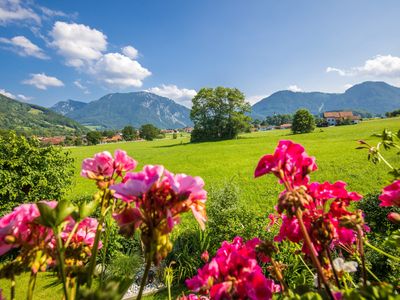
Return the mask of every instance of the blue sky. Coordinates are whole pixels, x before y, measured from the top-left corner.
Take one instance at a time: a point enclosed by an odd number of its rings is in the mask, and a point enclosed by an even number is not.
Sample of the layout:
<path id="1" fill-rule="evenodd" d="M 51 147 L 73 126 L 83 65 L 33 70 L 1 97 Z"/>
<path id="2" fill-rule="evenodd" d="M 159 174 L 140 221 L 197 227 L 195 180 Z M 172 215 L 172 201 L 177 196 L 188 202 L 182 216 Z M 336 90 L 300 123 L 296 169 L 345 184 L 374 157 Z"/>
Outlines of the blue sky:
<path id="1" fill-rule="evenodd" d="M 21 100 L 48 106 L 62 100 L 71 99 L 86 101 L 94 100 L 108 93 L 147 90 L 173 99 L 189 107 L 191 98 L 201 87 L 212 87 L 220 85 L 238 88 L 244 92 L 248 100 L 254 102 L 278 90 L 342 92 L 353 84 L 368 80 L 382 80 L 400 87 L 400 17 L 400 1 L 245 1 L 233 0 L 171 1 L 165 0 L 155 1 L 66 1 L 0 0 L 0 92 L 13 96 Z"/>

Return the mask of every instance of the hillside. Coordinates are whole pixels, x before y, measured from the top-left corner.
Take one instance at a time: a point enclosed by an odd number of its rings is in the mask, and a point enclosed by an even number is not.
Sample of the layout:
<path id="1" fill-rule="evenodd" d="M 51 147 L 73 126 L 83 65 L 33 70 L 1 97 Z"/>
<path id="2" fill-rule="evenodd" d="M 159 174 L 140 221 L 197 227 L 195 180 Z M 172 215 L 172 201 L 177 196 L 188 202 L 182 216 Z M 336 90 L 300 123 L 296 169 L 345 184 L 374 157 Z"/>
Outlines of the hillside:
<path id="1" fill-rule="evenodd" d="M 395 87 L 383 82 L 363 82 L 348 89 L 343 93 L 302 92 L 294 92 L 286 90 L 277 92 L 261 100 L 252 106 L 252 117 L 258 119 L 263 119 L 267 116 L 275 114 L 292 114 L 300 108 L 307 108 L 311 113 L 316 114 L 326 111 L 333 110 L 346 110 L 365 111 L 374 114 L 380 114 L 400 108 L 400 88 Z"/>
<path id="2" fill-rule="evenodd" d="M 179 104 L 170 99 L 147 92 L 132 92 L 130 93 L 117 93 L 109 94 L 95 101 L 91 102 L 79 109 L 77 109 L 66 114 L 69 117 L 84 125 L 118 129 L 127 125 L 131 125 L 137 127 L 147 123 L 151 123 L 160 128 L 181 128 L 192 124 L 189 116 L 191 110 Z"/>
<path id="3" fill-rule="evenodd" d="M 14 130 L 21 133 L 38 135 L 43 136 L 50 136 L 72 134 L 80 134 L 86 132 L 87 129 L 76 122 L 70 119 L 38 105 L 23 103 L 0 94 L 0 129 L 7 130 Z"/>
<path id="4" fill-rule="evenodd" d="M 62 114 L 60 115 L 65 115 L 72 112 L 76 110 L 82 109 L 83 107 L 87 105 L 87 103 L 73 100 L 69 99 L 70 100 L 62 101 L 61 101 L 50 107 L 50 109 L 57 113 Z"/>

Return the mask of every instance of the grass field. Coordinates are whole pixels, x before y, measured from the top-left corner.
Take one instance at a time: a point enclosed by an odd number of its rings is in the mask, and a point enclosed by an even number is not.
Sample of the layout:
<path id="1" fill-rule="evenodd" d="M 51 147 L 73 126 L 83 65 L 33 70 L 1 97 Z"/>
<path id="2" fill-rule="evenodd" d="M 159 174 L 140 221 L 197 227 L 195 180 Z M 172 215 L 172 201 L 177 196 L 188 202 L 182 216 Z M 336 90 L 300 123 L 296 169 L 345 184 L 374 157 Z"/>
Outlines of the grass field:
<path id="1" fill-rule="evenodd" d="M 124 149 L 139 162 L 138 170 L 145 164 L 162 164 L 172 172 L 201 176 L 206 181 L 206 189 L 212 186 L 217 186 L 229 181 L 234 181 L 241 190 L 241 200 L 249 205 L 258 207 L 267 214 L 272 208 L 281 189 L 274 177 L 270 176 L 257 179 L 253 179 L 253 171 L 259 159 L 263 154 L 272 153 L 280 139 L 290 139 L 303 145 L 309 154 L 316 157 L 319 170 L 312 175 L 312 181 L 330 181 L 343 180 L 349 184 L 349 189 L 364 194 L 378 191 L 388 183 L 387 167 L 382 164 L 375 166 L 366 160 L 367 152 L 356 149 L 358 140 L 363 139 L 375 144 L 379 139 L 370 137 L 374 133 L 379 133 L 385 128 L 398 131 L 400 127 L 400 118 L 366 121 L 357 125 L 317 129 L 312 134 L 292 135 L 286 130 L 281 130 L 243 134 L 236 140 L 194 144 L 190 144 L 187 137 L 175 139 L 167 139 L 148 142 L 130 142 L 84 147 L 70 148 L 72 155 L 76 160 L 76 183 L 67 196 L 71 199 L 84 195 L 91 195 L 95 190 L 94 182 L 80 177 L 79 173 L 82 160 L 87 157 L 92 157 L 95 153 L 106 150 L 112 152 L 116 149 Z M 42 276 L 38 279 L 38 289 L 41 294 L 35 298 L 52 299 L 47 295 L 59 293 L 58 288 L 45 289 L 48 279 Z M 400 160 L 394 151 L 387 154 L 387 158 L 396 165 L 400 165 Z M 17 282 L 18 287 L 26 287 L 28 276 L 24 274 Z M 17 299 L 22 299 L 25 295 L 24 289 L 19 288 Z M 0 280 L 0 287 L 8 287 L 8 282 Z M 163 299 L 165 294 L 161 294 L 150 299 Z M 187 218 L 187 222 L 192 219 Z"/>
<path id="2" fill-rule="evenodd" d="M 311 134 L 292 135 L 286 130 L 278 130 L 266 132 L 258 132 L 242 135 L 236 140 L 190 144 L 188 138 L 168 139 L 145 142 L 127 142 L 84 147 L 70 148 L 72 155 L 76 160 L 76 183 L 66 197 L 72 198 L 82 195 L 91 195 L 95 188 L 94 183 L 79 176 L 81 161 L 87 157 L 92 157 L 95 153 L 106 150 L 112 152 L 117 149 L 122 149 L 126 151 L 139 162 L 138 170 L 145 164 L 162 164 L 172 172 L 200 176 L 206 181 L 206 188 L 233 180 L 241 190 L 241 199 L 250 205 L 257 205 L 262 209 L 269 210 L 281 188 L 276 183 L 276 179 L 271 176 L 257 179 L 253 179 L 253 171 L 259 159 L 263 154 L 272 153 L 280 139 L 290 139 L 303 145 L 308 153 L 316 157 L 319 170 L 311 176 L 314 181 L 330 181 L 343 180 L 349 183 L 349 189 L 365 194 L 371 192 L 377 191 L 388 181 L 387 169 L 383 164 L 376 167 L 366 160 L 366 151 L 356 150 L 357 140 L 362 139 L 375 143 L 378 139 L 370 137 L 374 133 L 379 133 L 385 128 L 397 131 L 400 127 L 400 118 L 367 121 L 357 125 L 317 129 Z M 400 160 L 393 152 L 388 154 L 388 158 L 400 164 Z"/>

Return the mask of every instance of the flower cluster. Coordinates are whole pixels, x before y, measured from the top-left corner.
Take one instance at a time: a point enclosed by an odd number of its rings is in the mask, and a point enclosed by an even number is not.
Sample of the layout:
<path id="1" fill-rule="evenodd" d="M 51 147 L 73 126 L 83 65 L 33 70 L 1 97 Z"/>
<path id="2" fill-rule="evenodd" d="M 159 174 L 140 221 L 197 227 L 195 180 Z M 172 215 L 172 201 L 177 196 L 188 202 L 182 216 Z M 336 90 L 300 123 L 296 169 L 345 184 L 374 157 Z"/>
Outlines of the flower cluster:
<path id="1" fill-rule="evenodd" d="M 56 258 L 56 238 L 51 228 L 43 226 L 37 221 L 40 216 L 39 210 L 36 204 L 28 203 L 30 204 L 23 204 L 17 207 L 10 213 L 4 216 L 0 220 L 0 255 L 5 254 L 13 248 L 21 248 L 21 257 L 24 257 L 34 273 L 40 270 L 44 271 L 49 266 L 54 265 Z M 90 218 L 86 218 L 77 224 L 77 231 L 71 232 L 76 223 L 71 217 L 68 217 L 63 231 L 61 232 L 61 236 L 64 242 L 70 241 L 67 250 L 71 252 L 76 251 L 76 256 L 83 257 L 81 251 L 86 248 L 89 257 L 90 251 L 93 246 L 93 237 L 97 227 L 97 220 Z M 56 201 L 42 202 L 54 209 L 58 205 Z"/>
<path id="2" fill-rule="evenodd" d="M 241 237 L 236 237 L 232 243 L 224 242 L 213 259 L 198 270 L 198 274 L 193 278 L 186 280 L 186 285 L 191 291 L 208 296 L 212 299 L 271 299 L 273 293 L 280 291 L 280 286 L 274 283 L 274 281 L 265 277 L 261 268 L 258 264 L 256 247 L 260 244 L 260 240 L 256 238 L 244 243 Z M 191 294 L 187 299 L 204 299 Z"/>
<path id="3" fill-rule="evenodd" d="M 125 204 L 119 213 L 113 215 L 123 232 L 130 234 L 139 227 L 141 231 L 141 237 L 147 251 L 151 253 L 152 260 L 156 264 L 169 253 L 172 247 L 169 240 L 168 235 L 172 230 L 175 224 L 180 223 L 180 214 L 187 211 L 191 210 L 196 219 L 203 229 L 206 218 L 205 208 L 206 192 L 203 188 L 205 182 L 199 177 L 193 177 L 183 174 L 173 174 L 168 171 L 162 166 L 158 166 L 146 165 L 141 172 L 133 173 L 127 173 L 120 184 L 110 186 L 110 189 L 115 190 L 114 197 L 121 199 Z"/>
<path id="4" fill-rule="evenodd" d="M 332 184 L 328 182 L 320 183 L 316 182 L 310 183 L 309 173 L 316 170 L 317 166 L 314 158 L 307 155 L 302 146 L 291 141 L 280 141 L 278 146 L 273 155 L 266 155 L 261 158 L 255 171 L 255 176 L 258 177 L 265 174 L 272 173 L 280 179 L 280 183 L 285 184 L 286 190 L 280 196 L 276 209 L 282 221 L 279 233 L 275 238 L 276 241 L 282 241 L 286 239 L 296 243 L 305 242 L 301 229 L 299 215 L 300 215 L 316 252 L 338 245 L 352 245 L 356 240 L 356 226 L 363 226 L 363 220 L 360 214 L 347 210 L 351 202 L 360 200 L 362 196 L 354 192 L 347 192 L 346 183 L 339 181 Z M 309 254 L 310 249 L 303 243 L 303 251 Z"/>
<path id="5" fill-rule="evenodd" d="M 94 158 L 88 158 L 83 160 L 82 167 L 81 176 L 100 181 L 106 180 L 110 180 L 114 174 L 121 176 L 122 172 L 130 171 L 136 168 L 137 164 L 135 160 L 128 156 L 126 152 L 121 150 L 117 150 L 113 153 L 115 158 L 107 151 L 95 154 Z"/>

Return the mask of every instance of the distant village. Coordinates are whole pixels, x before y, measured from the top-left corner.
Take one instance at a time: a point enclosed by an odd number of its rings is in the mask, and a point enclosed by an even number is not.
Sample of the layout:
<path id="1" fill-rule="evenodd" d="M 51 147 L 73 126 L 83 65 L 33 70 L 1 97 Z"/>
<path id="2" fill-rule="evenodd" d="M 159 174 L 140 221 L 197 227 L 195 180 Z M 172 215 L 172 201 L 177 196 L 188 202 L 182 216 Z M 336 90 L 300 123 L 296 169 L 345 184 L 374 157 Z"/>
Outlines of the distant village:
<path id="1" fill-rule="evenodd" d="M 337 112 L 331 111 L 333 112 L 324 112 L 321 117 L 315 119 L 317 127 L 321 127 L 356 124 L 361 121 L 361 117 L 357 115 L 354 115 L 352 111 L 341 111 Z M 42 144 L 47 145 L 77 146 L 94 144 L 89 141 L 87 135 L 83 135 L 78 137 L 63 136 L 45 137 L 38 137 L 38 139 Z M 292 125 L 291 122 L 280 124 L 265 124 L 268 123 L 264 121 L 262 122 L 253 122 L 250 131 L 265 131 L 274 130 L 291 129 Z M 104 144 L 121 142 L 127 140 L 121 131 L 103 131 L 107 133 L 100 137 L 100 140 L 96 143 Z M 159 137 L 163 138 L 167 135 L 172 135 L 173 138 L 177 138 L 179 134 L 185 133 L 189 134 L 193 131 L 193 127 L 186 127 L 178 129 L 161 129 L 159 132 Z M 139 130 L 136 130 L 134 141 L 142 141 L 146 139 L 140 138 Z M 277 115 L 287 117 L 285 118 L 281 118 L 281 120 L 290 120 L 291 115 Z M 111 136 L 109 132 L 113 133 Z"/>

